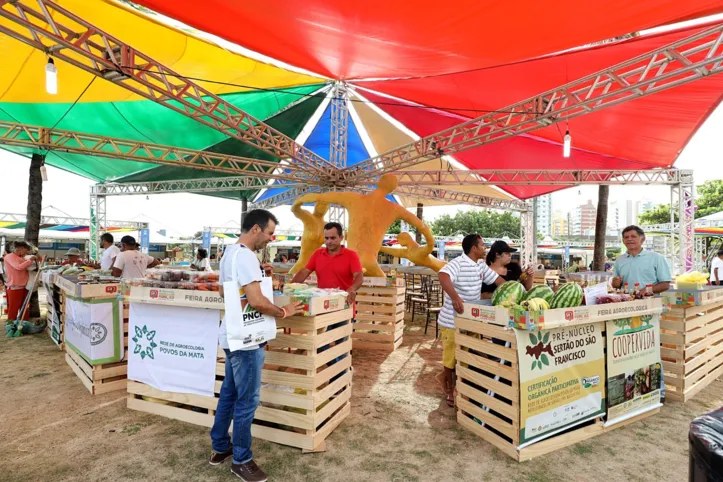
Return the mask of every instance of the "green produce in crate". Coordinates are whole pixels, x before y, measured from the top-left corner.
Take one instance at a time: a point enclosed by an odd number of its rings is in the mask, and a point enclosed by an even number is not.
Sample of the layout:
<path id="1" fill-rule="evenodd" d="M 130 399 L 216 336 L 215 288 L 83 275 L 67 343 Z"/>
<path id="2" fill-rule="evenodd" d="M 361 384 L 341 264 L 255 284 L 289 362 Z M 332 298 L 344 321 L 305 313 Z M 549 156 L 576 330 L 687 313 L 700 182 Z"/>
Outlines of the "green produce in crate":
<path id="1" fill-rule="evenodd" d="M 509 302 L 505 304 L 518 304 L 525 297 L 525 289 L 523 285 L 516 281 L 508 281 L 497 287 L 492 296 L 491 301 L 493 306 L 500 306 L 505 302 Z"/>
<path id="2" fill-rule="evenodd" d="M 525 301 L 537 298 L 541 298 L 545 300 L 549 304 L 554 296 L 553 290 L 547 285 L 538 285 L 529 290 L 523 298 L 522 301 Z"/>
<path id="3" fill-rule="evenodd" d="M 584 296 L 582 288 L 577 283 L 567 283 L 560 286 L 560 287 L 553 297 L 549 308 L 554 309 L 576 307 L 581 306 L 583 301 L 583 296 Z"/>

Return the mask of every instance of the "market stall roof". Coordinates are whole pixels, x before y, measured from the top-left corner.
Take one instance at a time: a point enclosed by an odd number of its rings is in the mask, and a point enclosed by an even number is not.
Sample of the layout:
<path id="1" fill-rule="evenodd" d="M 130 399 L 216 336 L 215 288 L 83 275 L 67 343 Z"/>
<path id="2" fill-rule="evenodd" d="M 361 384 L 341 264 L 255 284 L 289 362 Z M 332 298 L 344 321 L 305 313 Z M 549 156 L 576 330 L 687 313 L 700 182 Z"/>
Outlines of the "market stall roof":
<path id="1" fill-rule="evenodd" d="M 320 74 L 339 79 L 421 77 L 453 73 L 507 64 L 689 18 L 695 18 L 723 11 L 723 4 L 716 0 L 696 0 L 685 2 L 677 0 L 607 0 L 598 2 L 521 0 L 514 2 L 462 0 L 447 5 L 437 1 L 391 2 L 384 0 L 328 0 L 245 2 L 234 0 L 206 0 L 202 6 L 194 0 L 136 0 L 140 4 L 190 25 L 266 55 Z"/>
<path id="2" fill-rule="evenodd" d="M 70 230 L 64 231 L 42 228 L 39 233 L 39 238 L 40 242 L 58 241 L 88 241 L 88 231 L 86 226 L 85 230 L 76 231 Z M 150 244 L 182 244 L 184 241 L 168 237 L 152 231 L 150 234 Z M 0 236 L 4 236 L 10 239 L 24 239 L 25 233 L 25 228 L 14 228 L 12 229 L 0 227 Z M 109 232 L 120 233 L 125 232 L 132 233 L 139 231 L 130 229 L 118 229 L 114 230 L 110 229 Z M 116 237 L 116 242 L 120 241 L 120 237 Z"/>

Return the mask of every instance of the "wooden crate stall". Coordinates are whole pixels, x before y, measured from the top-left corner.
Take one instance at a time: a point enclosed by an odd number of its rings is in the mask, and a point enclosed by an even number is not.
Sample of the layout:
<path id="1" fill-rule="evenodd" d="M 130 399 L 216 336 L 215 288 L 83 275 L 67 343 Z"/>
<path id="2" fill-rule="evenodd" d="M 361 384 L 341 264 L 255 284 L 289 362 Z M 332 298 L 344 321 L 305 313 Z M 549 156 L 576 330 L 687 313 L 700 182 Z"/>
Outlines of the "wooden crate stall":
<path id="1" fill-rule="evenodd" d="M 659 408 L 606 428 L 600 417 L 580 425 L 559 434 L 524 447 L 520 449 L 520 413 L 521 399 L 516 339 L 513 330 L 483 321 L 455 317 L 455 326 L 457 394 L 455 399 L 458 423 L 517 461 L 525 461 L 554 451 L 658 413 Z"/>
<path id="2" fill-rule="evenodd" d="M 356 321 L 353 326 L 353 349 L 394 351 L 402 344 L 403 339 L 405 308 L 405 298 L 406 288 L 402 286 L 380 287 L 363 287 L 358 290 L 356 300 Z"/>
<path id="3" fill-rule="evenodd" d="M 64 324 L 63 307 L 65 300 L 65 293 L 56 285 L 46 285 L 46 305 L 47 309 L 46 316 L 46 332 L 53 342 L 57 345 L 60 350 L 64 350 Z M 54 327 L 51 317 L 53 312 L 56 314 L 58 321 L 58 326 Z"/>
<path id="4" fill-rule="evenodd" d="M 280 331 L 276 338 L 268 343 L 262 377 L 260 400 L 252 427 L 252 435 L 257 438 L 310 451 L 325 451 L 325 438 L 349 415 L 352 381 L 351 357 L 352 309 L 314 316 L 277 319 L 277 327 Z M 135 381 L 128 381 L 128 408 L 139 410 L 209 427 L 213 424 L 217 401 L 225 371 L 224 360 L 220 357 L 217 363 L 215 397 L 165 392 Z"/>
<path id="5" fill-rule="evenodd" d="M 686 402 L 723 374 L 723 300 L 699 306 L 688 306 L 672 305 L 668 311 L 663 314 L 661 321 L 661 356 L 663 360 L 667 399 L 677 401 Z"/>
<path id="6" fill-rule="evenodd" d="M 123 303 L 123 336 L 124 356 L 123 360 L 119 362 L 95 365 L 90 364 L 71 348 L 66 345 L 64 349 L 66 353 L 65 360 L 87 389 L 92 395 L 101 394 L 117 390 L 126 390 L 127 376 L 129 309 L 129 303 Z M 63 314 L 61 325 L 63 324 L 65 315 Z"/>

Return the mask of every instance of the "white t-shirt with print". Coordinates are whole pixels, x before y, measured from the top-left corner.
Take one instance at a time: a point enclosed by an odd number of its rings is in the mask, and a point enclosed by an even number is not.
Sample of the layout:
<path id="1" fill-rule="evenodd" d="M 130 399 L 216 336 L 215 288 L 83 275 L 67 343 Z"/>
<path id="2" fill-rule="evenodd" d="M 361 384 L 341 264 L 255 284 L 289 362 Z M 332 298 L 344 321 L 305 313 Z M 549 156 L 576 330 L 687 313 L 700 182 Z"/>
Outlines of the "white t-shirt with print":
<path id="1" fill-rule="evenodd" d="M 462 300 L 466 302 L 480 300 L 482 284 L 494 285 L 499 275 L 491 269 L 483 260 L 479 263 L 476 263 L 464 254 L 451 261 L 440 270 L 440 273 L 445 273 L 449 275 L 455 290 Z M 454 321 L 455 312 L 451 298 L 445 291 L 444 296 L 443 306 L 438 316 L 438 324 L 443 327 L 448 328 L 455 328 Z"/>
<path id="2" fill-rule="evenodd" d="M 113 265 L 113 259 L 120 253 L 120 249 L 114 245 L 112 245 L 105 249 L 102 256 L 100 264 L 102 270 L 110 270 Z"/>
<path id="3" fill-rule="evenodd" d="M 211 271 L 210 262 L 208 258 L 205 258 L 201 260 L 196 259 L 191 265 L 199 270 L 204 271 Z"/>
<path id="4" fill-rule="evenodd" d="M 113 267 L 123 270 L 122 271 L 121 277 L 126 279 L 143 278 L 147 267 L 154 261 L 154 258 L 136 250 L 119 252 Z"/>
<path id="5" fill-rule="evenodd" d="M 234 244 L 227 247 L 221 260 L 220 265 L 220 282 L 223 286 L 223 283 L 232 280 L 232 263 L 236 252 L 238 251 L 238 255 L 236 258 L 236 272 L 240 289 L 253 282 L 260 282 L 264 276 L 260 263 L 255 253 L 246 247 L 240 244 Z M 219 343 L 222 349 L 230 349 L 227 338 L 226 317 L 224 316 L 219 333 Z M 244 348 L 243 350 L 254 350 L 260 346 L 257 345 Z M 229 296 L 233 296 L 233 294 L 224 292 L 224 297 Z"/>

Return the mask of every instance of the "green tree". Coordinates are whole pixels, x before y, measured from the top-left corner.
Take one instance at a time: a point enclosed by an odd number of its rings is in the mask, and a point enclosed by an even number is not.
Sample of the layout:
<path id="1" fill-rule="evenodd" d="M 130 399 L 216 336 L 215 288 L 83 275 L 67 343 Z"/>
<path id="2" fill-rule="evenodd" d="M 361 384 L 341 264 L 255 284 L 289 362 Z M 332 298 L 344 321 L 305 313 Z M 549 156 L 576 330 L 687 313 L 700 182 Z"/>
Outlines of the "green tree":
<path id="1" fill-rule="evenodd" d="M 711 181 L 708 181 L 697 187 L 697 192 L 698 196 L 696 202 L 698 208 L 695 214 L 696 218 L 707 216 L 723 210 L 723 180 L 715 180 Z"/>
<path id="2" fill-rule="evenodd" d="M 670 223 L 670 205 L 666 204 L 662 204 L 656 206 L 652 209 L 639 215 L 638 222 L 641 225 L 661 224 Z M 675 217 L 675 221 L 678 221 L 677 209 L 676 207 Z"/>
<path id="3" fill-rule="evenodd" d="M 440 236 L 453 236 L 461 234 L 464 235 L 473 233 L 477 233 L 485 237 L 501 237 L 506 236 L 513 237 L 519 237 L 520 233 L 520 221 L 518 217 L 509 212 L 501 213 L 486 211 L 459 211 L 454 216 L 446 215 L 440 216 L 432 222 L 430 227 L 435 235 Z"/>

